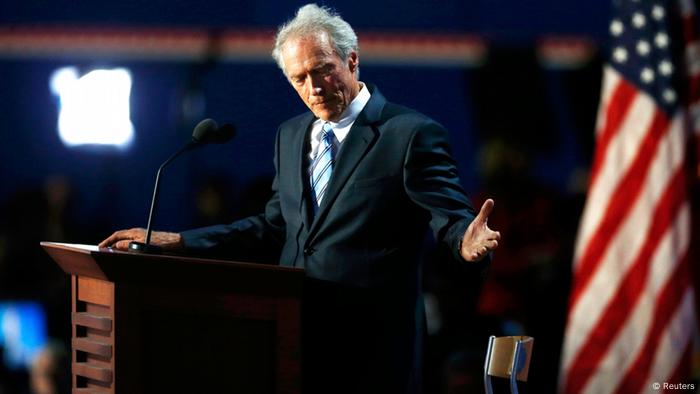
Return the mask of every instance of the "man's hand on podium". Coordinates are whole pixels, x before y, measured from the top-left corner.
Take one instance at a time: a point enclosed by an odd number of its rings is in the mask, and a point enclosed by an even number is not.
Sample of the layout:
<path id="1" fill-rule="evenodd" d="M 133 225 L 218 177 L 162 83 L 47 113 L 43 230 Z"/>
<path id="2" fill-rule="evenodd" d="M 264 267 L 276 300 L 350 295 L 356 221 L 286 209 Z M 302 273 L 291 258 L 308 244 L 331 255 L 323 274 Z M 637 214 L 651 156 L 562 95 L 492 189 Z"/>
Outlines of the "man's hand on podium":
<path id="1" fill-rule="evenodd" d="M 111 247 L 115 249 L 124 251 L 128 250 L 129 243 L 133 241 L 141 242 L 145 242 L 146 234 L 146 230 L 142 228 L 132 228 L 132 229 L 116 231 L 110 236 L 98 245 L 100 248 Z M 184 248 L 182 238 L 179 233 L 152 231 L 150 244 L 157 246 L 167 251 L 174 251 Z"/>

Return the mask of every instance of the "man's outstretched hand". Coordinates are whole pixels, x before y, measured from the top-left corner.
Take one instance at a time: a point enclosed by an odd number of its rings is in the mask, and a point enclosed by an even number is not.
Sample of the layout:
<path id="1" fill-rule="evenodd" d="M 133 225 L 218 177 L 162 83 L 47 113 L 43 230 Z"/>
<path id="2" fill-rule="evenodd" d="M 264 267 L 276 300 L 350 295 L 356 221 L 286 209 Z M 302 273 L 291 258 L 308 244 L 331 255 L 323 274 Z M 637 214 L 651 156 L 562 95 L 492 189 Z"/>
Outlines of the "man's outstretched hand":
<path id="1" fill-rule="evenodd" d="M 460 252 L 463 259 L 467 261 L 474 262 L 481 260 L 491 251 L 497 248 L 500 240 L 500 232 L 491 230 L 488 226 L 488 218 L 492 211 L 494 206 L 494 201 L 491 199 L 487 199 L 482 206 L 479 213 L 466 230 L 462 240 Z"/>
<path id="2" fill-rule="evenodd" d="M 142 228 L 134 228 L 130 229 L 117 231 L 97 245 L 101 248 L 110 247 L 120 250 L 127 250 L 130 242 L 135 241 L 145 243 L 146 230 Z M 180 234 L 168 232 L 157 232 L 155 231 L 151 233 L 150 244 L 161 247 L 164 250 L 174 251 L 175 250 L 182 249 L 184 245 Z"/>

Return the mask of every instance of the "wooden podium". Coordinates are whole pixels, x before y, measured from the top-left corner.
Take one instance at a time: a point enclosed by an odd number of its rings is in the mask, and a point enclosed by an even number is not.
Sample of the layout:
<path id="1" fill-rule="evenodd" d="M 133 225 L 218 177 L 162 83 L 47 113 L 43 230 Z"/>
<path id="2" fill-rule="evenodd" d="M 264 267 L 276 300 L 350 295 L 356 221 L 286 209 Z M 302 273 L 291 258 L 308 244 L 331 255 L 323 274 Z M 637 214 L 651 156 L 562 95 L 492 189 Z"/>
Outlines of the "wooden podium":
<path id="1" fill-rule="evenodd" d="M 42 242 L 42 246 L 72 279 L 72 375 L 73 393 L 248 393 L 300 393 L 300 300 L 304 274 L 303 270 L 276 266 L 161 255 L 135 254 L 99 248 L 95 246 Z"/>

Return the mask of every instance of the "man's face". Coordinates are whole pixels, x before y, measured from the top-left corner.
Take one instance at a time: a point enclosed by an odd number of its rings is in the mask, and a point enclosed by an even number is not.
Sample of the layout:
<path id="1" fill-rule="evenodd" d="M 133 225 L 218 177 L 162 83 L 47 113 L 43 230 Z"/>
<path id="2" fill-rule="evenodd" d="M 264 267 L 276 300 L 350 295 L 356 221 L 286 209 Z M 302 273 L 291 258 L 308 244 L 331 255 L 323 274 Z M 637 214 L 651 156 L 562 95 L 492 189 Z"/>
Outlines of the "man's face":
<path id="1" fill-rule="evenodd" d="M 282 48 L 281 54 L 288 79 L 306 105 L 318 118 L 328 121 L 337 121 L 343 112 L 359 92 L 359 84 L 355 74 L 359 63 L 357 53 L 351 51 L 347 61 L 343 61 L 339 55 L 334 51 L 327 34 L 322 33 L 315 36 L 289 39 Z"/>

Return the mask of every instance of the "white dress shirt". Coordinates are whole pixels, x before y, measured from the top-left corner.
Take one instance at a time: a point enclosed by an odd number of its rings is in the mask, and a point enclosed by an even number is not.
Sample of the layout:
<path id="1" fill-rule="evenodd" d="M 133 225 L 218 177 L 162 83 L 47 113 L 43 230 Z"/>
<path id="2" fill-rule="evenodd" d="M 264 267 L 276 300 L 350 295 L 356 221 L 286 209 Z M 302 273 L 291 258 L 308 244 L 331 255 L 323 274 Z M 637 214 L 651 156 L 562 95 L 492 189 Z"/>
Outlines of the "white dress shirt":
<path id="1" fill-rule="evenodd" d="M 355 121 L 369 100 L 371 96 L 366 84 L 360 82 L 362 86 L 358 94 L 348 106 L 342 114 L 338 122 L 328 122 L 332 128 L 334 134 L 338 142 L 339 149 Z M 318 118 L 313 124 L 311 128 L 310 140 L 311 146 L 309 157 L 311 161 L 314 159 L 319 145 L 322 132 L 322 125 L 327 122 Z"/>

